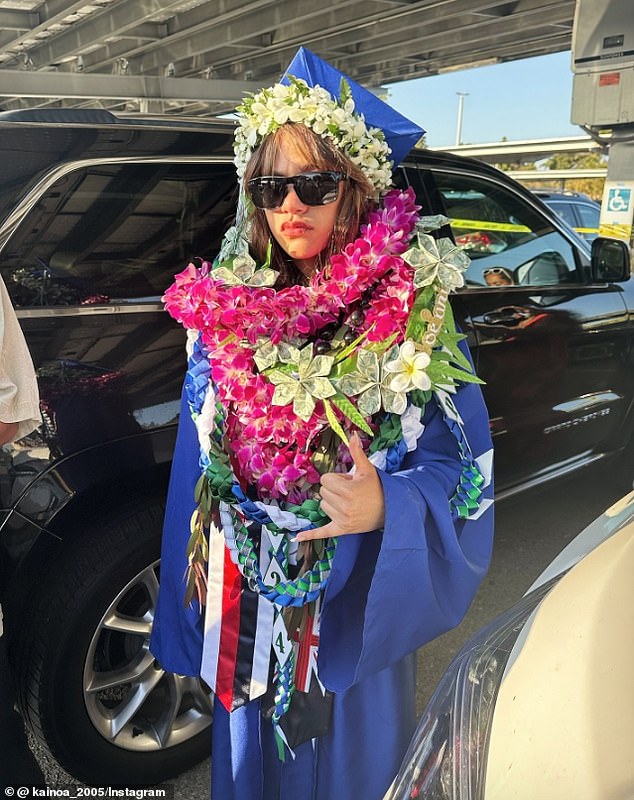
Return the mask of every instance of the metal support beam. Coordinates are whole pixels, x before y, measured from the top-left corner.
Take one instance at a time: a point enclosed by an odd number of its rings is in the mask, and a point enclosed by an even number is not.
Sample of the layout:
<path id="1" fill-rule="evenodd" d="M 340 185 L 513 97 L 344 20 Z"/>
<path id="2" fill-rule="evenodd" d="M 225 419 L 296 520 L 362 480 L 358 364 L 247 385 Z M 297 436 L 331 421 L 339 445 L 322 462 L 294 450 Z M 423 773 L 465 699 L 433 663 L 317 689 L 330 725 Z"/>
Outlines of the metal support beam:
<path id="1" fill-rule="evenodd" d="M 30 12 L 3 8 L 14 3 L 0 1 L 0 71 L 20 69 L 40 75 L 50 72 L 121 77 L 139 79 L 144 76 L 223 80 L 240 78 L 265 84 L 275 81 L 301 43 L 368 87 L 433 74 L 446 69 L 493 58 L 498 62 L 565 50 L 569 47 L 575 0 L 336 0 L 320 5 L 311 0 L 99 0 L 32 0 L 15 6 L 36 9 Z M 93 103 L 116 109 L 120 103 L 84 97 L 42 79 L 41 88 L 19 94 L 5 95 L 4 108 Z M 215 107 L 207 95 L 199 102 L 163 102 L 165 113 L 219 113 L 234 106 L 241 87 L 232 84 L 233 91 L 219 91 Z M 131 93 L 125 89 L 97 88 L 97 99 L 125 95 L 124 104 Z"/>
<path id="2" fill-rule="evenodd" d="M 13 30 L 14 31 L 28 31 L 39 25 L 39 17 L 37 13 L 16 10 L 0 9 L 0 30 L 5 31 Z"/>
<path id="3" fill-rule="evenodd" d="M 144 99 L 182 102 L 193 101 L 204 103 L 224 103 L 239 104 L 245 92 L 257 92 L 263 84 L 253 81 L 237 81 L 216 79 L 175 78 L 152 76 L 113 76 L 109 75 L 0 70 L 0 97 L 66 98 L 102 100 L 113 99 Z"/>

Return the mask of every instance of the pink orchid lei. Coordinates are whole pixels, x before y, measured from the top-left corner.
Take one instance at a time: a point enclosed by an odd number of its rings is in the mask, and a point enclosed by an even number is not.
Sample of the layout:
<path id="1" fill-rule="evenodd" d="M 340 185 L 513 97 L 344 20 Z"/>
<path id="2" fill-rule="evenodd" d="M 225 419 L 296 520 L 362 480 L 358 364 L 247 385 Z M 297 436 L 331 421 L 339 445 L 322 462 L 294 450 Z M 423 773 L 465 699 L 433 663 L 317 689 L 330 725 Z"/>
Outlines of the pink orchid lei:
<path id="1" fill-rule="evenodd" d="M 251 257 L 241 253 L 219 263 L 189 264 L 163 296 L 167 311 L 191 332 L 188 400 L 201 445 L 200 464 L 205 466 L 196 486 L 187 549 L 186 606 L 195 598 L 201 608 L 207 604 L 207 573 L 211 529 L 222 529 L 227 552 L 251 589 L 275 605 L 275 622 L 270 635 L 261 637 L 261 655 L 275 651 L 273 724 L 282 760 L 286 741 L 280 723 L 295 692 L 295 657 L 291 647 L 275 647 L 279 637 L 304 636 L 301 620 L 323 592 L 331 573 L 337 538 L 314 542 L 300 557 L 288 534 L 307 526 L 326 522 L 318 494 L 321 472 L 349 469 L 348 434 L 360 430 L 388 471 L 398 466 L 405 450 L 412 450 L 423 429 L 420 419 L 432 391 L 451 389 L 457 380 L 477 380 L 466 357 L 456 346 L 463 337 L 455 329 L 448 301 L 449 291 L 462 285 L 468 258 L 449 240 L 428 235 L 449 222 L 444 216 L 420 217 L 413 190 L 390 191 L 361 227 L 360 235 L 303 286 L 271 289 L 277 275 L 267 263 L 258 268 Z M 445 417 L 458 442 L 462 466 L 461 480 L 449 507 L 459 516 L 472 513 L 483 481 L 454 414 Z M 248 529 L 247 519 L 257 522 L 267 539 Z M 219 585 L 212 560 L 211 590 Z M 266 570 L 260 558 L 263 552 L 270 556 Z"/>
<path id="2" fill-rule="evenodd" d="M 297 348 L 319 340 L 321 330 L 335 323 L 346 325 L 356 338 L 362 336 L 365 343 L 402 343 L 416 296 L 412 267 L 401 257 L 407 250 L 419 217 L 413 189 L 390 191 L 361 228 L 359 237 L 334 256 L 327 267 L 313 276 L 308 285 L 279 289 L 243 285 L 230 285 L 215 276 L 213 266 L 205 260 L 198 267 L 190 263 L 164 295 L 165 306 L 170 315 L 188 329 L 197 332 L 209 360 L 214 390 L 226 413 L 225 439 L 234 470 L 243 486 L 255 486 L 259 499 L 285 501 L 295 505 L 314 495 L 320 477 L 313 458 L 322 433 L 332 425 L 322 401 L 318 400 L 308 421 L 295 414 L 292 404 L 273 404 L 274 384 L 256 367 L 255 352 L 264 340 L 274 346 L 287 342 Z M 338 447 L 336 469 L 347 469 L 347 448 Z M 344 413 L 338 420 L 343 430 L 349 432 L 357 428 Z M 377 421 L 367 420 L 371 428 Z"/>

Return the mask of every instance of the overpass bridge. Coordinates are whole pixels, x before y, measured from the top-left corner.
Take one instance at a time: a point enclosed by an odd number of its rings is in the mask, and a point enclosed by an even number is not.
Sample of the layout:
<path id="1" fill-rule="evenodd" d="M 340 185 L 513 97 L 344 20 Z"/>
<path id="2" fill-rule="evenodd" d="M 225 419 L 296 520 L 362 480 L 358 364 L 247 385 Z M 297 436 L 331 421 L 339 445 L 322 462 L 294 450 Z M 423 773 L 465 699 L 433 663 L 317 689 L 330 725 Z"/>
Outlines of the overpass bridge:
<path id="1" fill-rule="evenodd" d="M 608 156 L 609 137 L 600 142 L 588 135 L 563 137 L 528 140 L 505 141 L 476 144 L 463 144 L 429 148 L 433 150 L 446 151 L 468 157 L 474 158 L 495 166 L 503 165 L 504 172 L 522 183 L 557 183 L 562 190 L 566 188 L 567 181 L 578 179 L 605 179 L 607 175 L 607 166 L 598 168 L 579 168 L 548 170 L 544 169 L 526 168 L 526 165 L 533 164 L 559 154 L 580 155 L 595 153 Z"/>
<path id="2" fill-rule="evenodd" d="M 528 140 L 502 141 L 489 143 L 452 145 L 430 148 L 434 150 L 442 150 L 468 157 L 472 157 L 490 164 L 523 164 L 537 162 L 557 154 L 580 155 L 588 153 L 607 154 L 607 147 L 609 140 L 600 143 L 588 135 L 574 136 Z"/>

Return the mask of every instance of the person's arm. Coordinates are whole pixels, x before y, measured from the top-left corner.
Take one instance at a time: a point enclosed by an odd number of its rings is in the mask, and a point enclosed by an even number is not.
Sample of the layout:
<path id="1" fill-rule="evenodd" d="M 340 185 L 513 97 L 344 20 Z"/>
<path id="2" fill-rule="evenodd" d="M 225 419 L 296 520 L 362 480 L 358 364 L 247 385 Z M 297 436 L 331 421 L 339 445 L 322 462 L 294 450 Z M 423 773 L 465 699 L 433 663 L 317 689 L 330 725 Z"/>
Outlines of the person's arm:
<path id="1" fill-rule="evenodd" d="M 36 376 L 28 348 L 4 283 L 0 277 L 0 446 L 25 436 L 40 424 L 39 397 Z"/>
<path id="2" fill-rule="evenodd" d="M 0 445 L 3 445 L 11 441 L 13 441 L 16 436 L 19 427 L 18 422 L 4 422 L 0 420 Z"/>
<path id="3" fill-rule="evenodd" d="M 322 609 L 319 673 L 326 688 L 340 691 L 399 660 L 408 653 L 455 626 L 462 620 L 488 567 L 492 544 L 493 516 L 491 507 L 492 485 L 486 487 L 482 514 L 470 519 L 454 519 L 448 502 L 456 491 L 461 471 L 457 442 L 443 419 L 442 412 L 435 401 L 431 401 L 423 420 L 425 428 L 414 451 L 408 454 L 400 470 L 392 475 L 378 470 L 385 502 L 384 529 L 370 533 L 340 536 Z M 487 414 L 478 386 L 468 385 L 461 388 L 456 399 L 474 455 L 489 461 L 491 447 Z"/>

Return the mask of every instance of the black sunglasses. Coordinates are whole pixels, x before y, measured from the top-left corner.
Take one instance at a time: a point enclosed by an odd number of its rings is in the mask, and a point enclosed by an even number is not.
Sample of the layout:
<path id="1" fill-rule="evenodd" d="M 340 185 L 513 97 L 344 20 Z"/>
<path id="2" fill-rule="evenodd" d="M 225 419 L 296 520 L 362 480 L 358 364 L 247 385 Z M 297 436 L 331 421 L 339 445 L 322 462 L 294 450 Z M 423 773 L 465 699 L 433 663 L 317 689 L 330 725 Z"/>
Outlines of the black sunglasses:
<path id="1" fill-rule="evenodd" d="M 254 178 L 248 181 L 248 192 L 255 207 L 262 209 L 274 209 L 281 206 L 287 194 L 287 188 L 289 184 L 293 185 L 300 201 L 309 206 L 317 206 L 329 204 L 337 200 L 339 192 L 339 182 L 346 179 L 346 175 L 340 172 L 332 171 L 317 171 L 304 173 L 289 177 L 275 176 L 265 176 Z"/>

